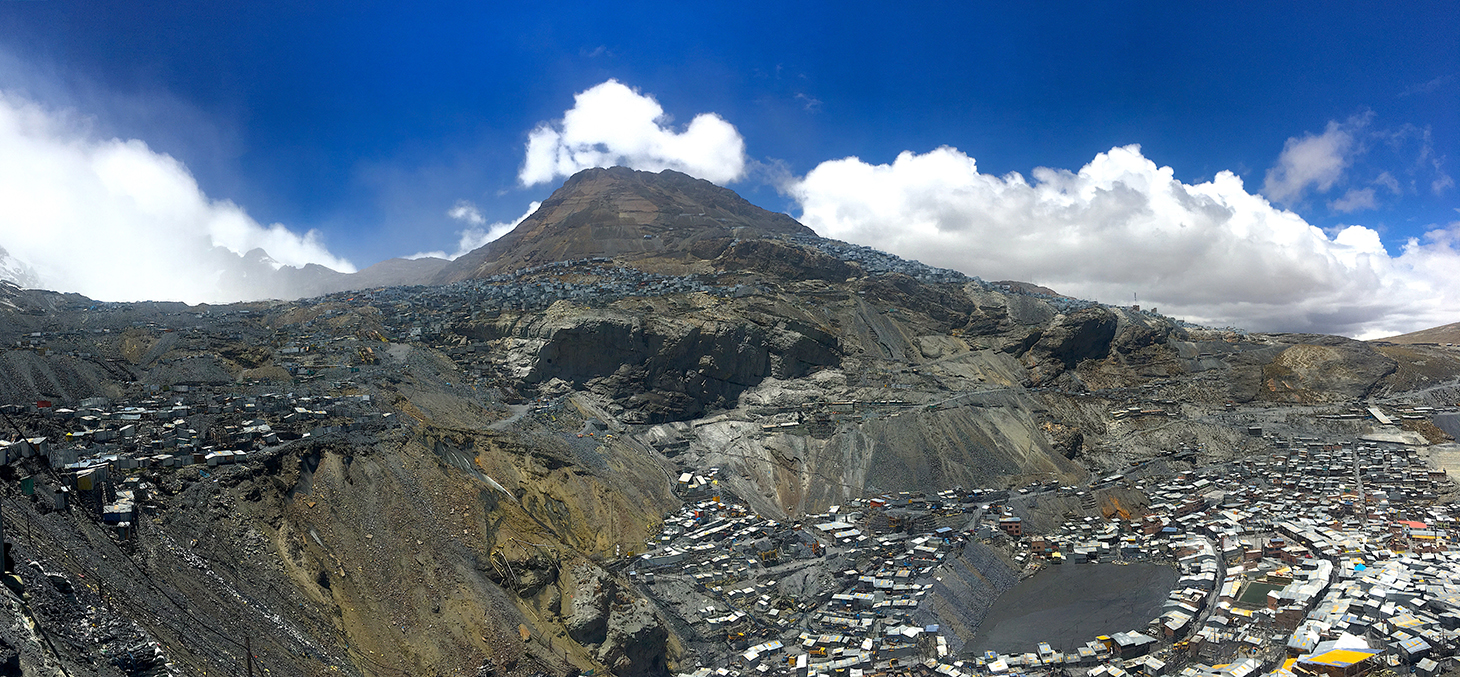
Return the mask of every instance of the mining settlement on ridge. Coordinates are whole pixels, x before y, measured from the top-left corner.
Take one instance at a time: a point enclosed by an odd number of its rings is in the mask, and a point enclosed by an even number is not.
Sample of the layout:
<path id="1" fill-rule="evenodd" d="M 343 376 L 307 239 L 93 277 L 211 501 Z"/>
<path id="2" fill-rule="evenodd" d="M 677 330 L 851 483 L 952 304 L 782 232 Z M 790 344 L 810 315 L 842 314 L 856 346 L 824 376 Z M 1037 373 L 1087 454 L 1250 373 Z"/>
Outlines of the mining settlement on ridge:
<path id="1" fill-rule="evenodd" d="M 818 236 L 789 216 L 762 211 L 728 190 L 681 174 L 612 168 L 577 173 L 511 233 L 457 260 L 391 260 L 351 276 L 309 270 L 291 283 L 313 297 L 217 306 L 103 301 L 0 284 L 0 526 L 7 549 L 0 623 L 0 675 L 537 675 L 1255 677 L 1356 677 L 1454 672 L 1460 636 L 1460 537 L 1451 468 L 1460 470 L 1460 358 L 1453 328 L 1381 341 L 1197 327 L 1144 308 L 1106 306 L 1019 281 L 986 281 Z"/>

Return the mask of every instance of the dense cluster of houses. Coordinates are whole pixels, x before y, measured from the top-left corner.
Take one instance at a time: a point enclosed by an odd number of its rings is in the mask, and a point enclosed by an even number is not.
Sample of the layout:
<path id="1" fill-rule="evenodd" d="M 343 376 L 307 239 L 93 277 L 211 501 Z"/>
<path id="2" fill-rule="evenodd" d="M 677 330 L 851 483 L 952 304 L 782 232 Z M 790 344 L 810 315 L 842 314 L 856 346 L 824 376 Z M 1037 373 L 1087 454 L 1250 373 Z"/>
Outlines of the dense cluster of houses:
<path id="1" fill-rule="evenodd" d="M 679 491 L 691 502 L 668 519 L 655 547 L 630 565 L 647 590 L 686 613 L 703 636 L 726 638 L 728 665 L 701 668 L 686 675 L 957 675 L 1078 674 L 1100 677 L 1306 677 L 1350 677 L 1383 670 L 1434 677 L 1460 649 L 1460 554 L 1455 541 L 1460 512 L 1433 499 L 1453 486 L 1443 471 L 1432 469 L 1412 446 L 1357 441 L 1346 444 L 1301 438 L 1277 441 L 1271 455 L 1144 481 L 1104 478 L 1150 497 L 1150 507 L 1135 514 L 1094 505 L 1049 533 L 1030 533 L 1006 501 L 1008 493 L 949 491 L 934 497 L 886 496 L 863 500 L 793 525 L 762 519 L 720 494 L 714 472 L 682 474 Z M 941 565 L 959 556 L 966 541 L 1006 543 L 1010 565 L 1027 568 L 1147 561 L 1173 566 L 1178 577 L 1161 608 L 1146 625 L 1114 633 L 1092 628 L 1088 642 L 1058 649 L 1032 636 L 1028 652 L 1007 654 L 950 652 L 951 638 L 938 626 L 913 622 L 920 607 L 941 603 L 931 591 Z M 804 575 L 816 560 L 829 563 L 835 590 L 813 598 L 788 594 L 781 580 Z"/>
<path id="2" fill-rule="evenodd" d="M 950 656 L 948 642 L 936 626 L 916 621 L 917 612 L 934 588 L 931 573 L 965 546 L 970 534 L 959 529 L 979 510 L 981 501 L 1006 499 L 1010 492 L 949 490 L 930 496 L 909 493 L 861 499 L 794 523 L 781 523 L 758 516 L 720 490 L 717 469 L 681 474 L 677 492 L 687 501 L 682 510 L 665 518 L 663 530 L 650 551 L 633 559 L 628 567 L 651 593 L 676 606 L 704 637 L 724 637 L 731 662 L 762 672 L 775 667 L 841 673 L 877 664 L 883 667 L 913 664 L 926 652 Z"/>
<path id="3" fill-rule="evenodd" d="M 230 388 L 177 385 L 167 390 L 148 388 L 153 394 L 135 399 L 111 400 L 99 397 L 82 400 L 75 408 L 58 406 L 49 401 L 0 406 L 6 424 L 12 432 L 0 441 L 0 463 L 9 464 L 36 457 L 48 465 L 55 474 L 24 478 L 22 486 L 27 493 L 45 492 L 56 509 L 74 505 L 96 511 L 120 538 L 128 538 L 138 505 L 144 500 L 149 485 L 127 471 L 142 469 L 172 470 L 191 466 L 212 467 L 242 462 L 254 455 L 291 440 L 334 433 L 381 430 L 397 425 L 395 413 L 376 410 L 368 395 L 311 395 L 289 392 L 239 393 Z M 53 434 L 26 436 L 23 432 L 49 431 Z"/>
<path id="4" fill-rule="evenodd" d="M 1162 614 L 1145 631 L 1170 643 L 1166 661 L 1146 657 L 1142 673 L 1163 674 L 1169 663 L 1192 662 L 1182 674 L 1335 673 L 1334 650 L 1355 661 L 1340 667 L 1348 676 L 1383 666 L 1433 673 L 1457 645 L 1460 571 L 1454 551 L 1455 510 L 1431 503 L 1450 483 L 1443 472 L 1429 468 L 1412 447 L 1360 443 L 1344 446 L 1303 439 L 1290 441 L 1269 458 L 1181 476 L 1143 488 L 1154 500 L 1149 513 L 1136 518 L 1067 524 L 1058 535 L 1030 538 L 1031 554 L 1054 561 L 1130 560 L 1164 554 L 1176 562 L 1182 575 Z M 1397 595 L 1402 606 L 1384 603 Z"/>

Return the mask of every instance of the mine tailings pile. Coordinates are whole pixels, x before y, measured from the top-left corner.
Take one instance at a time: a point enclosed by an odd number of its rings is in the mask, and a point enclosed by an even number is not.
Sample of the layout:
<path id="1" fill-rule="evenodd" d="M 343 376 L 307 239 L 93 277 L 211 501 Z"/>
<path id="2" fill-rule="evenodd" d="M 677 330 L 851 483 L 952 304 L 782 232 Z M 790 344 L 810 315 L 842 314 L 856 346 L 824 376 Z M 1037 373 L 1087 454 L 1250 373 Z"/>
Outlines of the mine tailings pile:
<path id="1" fill-rule="evenodd" d="M 914 615 L 914 620 L 923 625 L 937 624 L 948 639 L 951 652 L 960 652 L 975 635 L 988 612 L 998 599 L 1018 583 L 1018 574 L 991 548 L 981 543 L 971 542 L 965 546 L 962 552 L 937 570 L 932 591 L 919 606 Z"/>

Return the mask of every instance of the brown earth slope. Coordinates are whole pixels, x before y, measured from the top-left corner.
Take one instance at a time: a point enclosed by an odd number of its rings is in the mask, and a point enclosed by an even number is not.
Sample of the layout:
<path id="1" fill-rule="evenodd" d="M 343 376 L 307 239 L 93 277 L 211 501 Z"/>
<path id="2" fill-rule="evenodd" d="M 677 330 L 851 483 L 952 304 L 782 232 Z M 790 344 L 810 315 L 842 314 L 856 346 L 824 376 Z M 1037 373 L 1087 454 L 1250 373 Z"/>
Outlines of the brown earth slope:
<path id="1" fill-rule="evenodd" d="M 615 257 L 644 257 L 667 253 L 678 257 L 702 243 L 718 242 L 721 249 L 733 239 L 760 238 L 775 235 L 813 235 L 812 231 L 788 216 L 758 208 L 729 190 L 669 169 L 656 174 L 618 167 L 586 170 L 573 176 L 513 231 L 449 264 L 433 278 L 437 284 L 475 278 L 551 262 L 600 256 Z"/>
<path id="2" fill-rule="evenodd" d="M 1397 344 L 1416 344 L 1420 343 L 1447 344 L 1460 343 L 1460 322 L 1458 322 L 1409 333 L 1375 340 L 1381 342 Z"/>

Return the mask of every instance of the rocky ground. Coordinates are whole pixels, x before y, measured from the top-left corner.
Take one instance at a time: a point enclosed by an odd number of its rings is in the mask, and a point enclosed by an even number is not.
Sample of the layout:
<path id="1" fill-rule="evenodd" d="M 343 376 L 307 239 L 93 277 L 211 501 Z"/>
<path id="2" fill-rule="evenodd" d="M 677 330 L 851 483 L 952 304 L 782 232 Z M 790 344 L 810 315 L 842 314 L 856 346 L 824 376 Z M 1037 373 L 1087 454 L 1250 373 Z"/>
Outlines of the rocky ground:
<path id="1" fill-rule="evenodd" d="M 626 212 L 653 216 L 619 239 L 617 259 L 542 268 L 494 285 L 492 299 L 524 299 L 483 307 L 481 286 L 383 288 L 304 300 L 214 307 L 148 303 L 102 304 L 73 295 L 0 287 L 0 405 L 164 398 L 179 385 L 215 393 L 369 395 L 373 405 L 406 421 L 403 427 L 286 439 L 230 468 L 151 469 L 136 473 L 152 487 L 131 537 L 123 539 L 80 506 L 57 510 L 46 492 L 24 496 L 17 480 L 30 475 L 46 490 L 72 480 L 31 460 L 6 466 L 0 501 L 15 568 L 0 633 L 0 663 L 36 674 L 245 674 L 247 649 L 270 674 L 562 674 L 591 668 L 616 674 L 665 674 L 705 645 L 620 573 L 615 563 L 646 548 L 665 514 L 679 507 L 678 474 L 717 468 L 725 491 L 771 519 L 797 520 L 857 497 L 905 491 L 1084 484 L 1115 473 L 1132 477 L 1263 454 L 1270 436 L 1407 434 L 1429 443 L 1448 442 L 1446 409 L 1460 400 L 1460 360 L 1449 346 L 1366 343 L 1328 336 L 1241 333 L 1194 328 L 1149 312 L 1065 299 L 1035 288 L 989 283 L 808 236 L 785 222 L 773 229 L 717 191 L 695 197 L 737 224 L 707 236 L 673 235 L 674 201 L 652 196 Z M 572 299 L 572 285 L 618 264 L 691 275 L 703 291 L 624 294 L 600 301 Z M 1034 525 L 1056 524 L 1069 512 L 1138 508 L 1139 490 L 1111 489 L 1094 502 L 1050 492 L 1014 497 L 1009 504 Z M 1368 405 L 1434 407 L 1433 412 L 1380 431 L 1362 408 Z M 778 585 L 815 597 L 829 571 L 788 571 Z M 530 264 L 556 250 L 519 237 L 503 244 Z M 14 435 L 64 437 L 72 428 L 52 421 Z M 184 423 L 206 435 L 218 419 L 192 412 Z M 684 245 L 643 245 L 648 234 Z"/>

